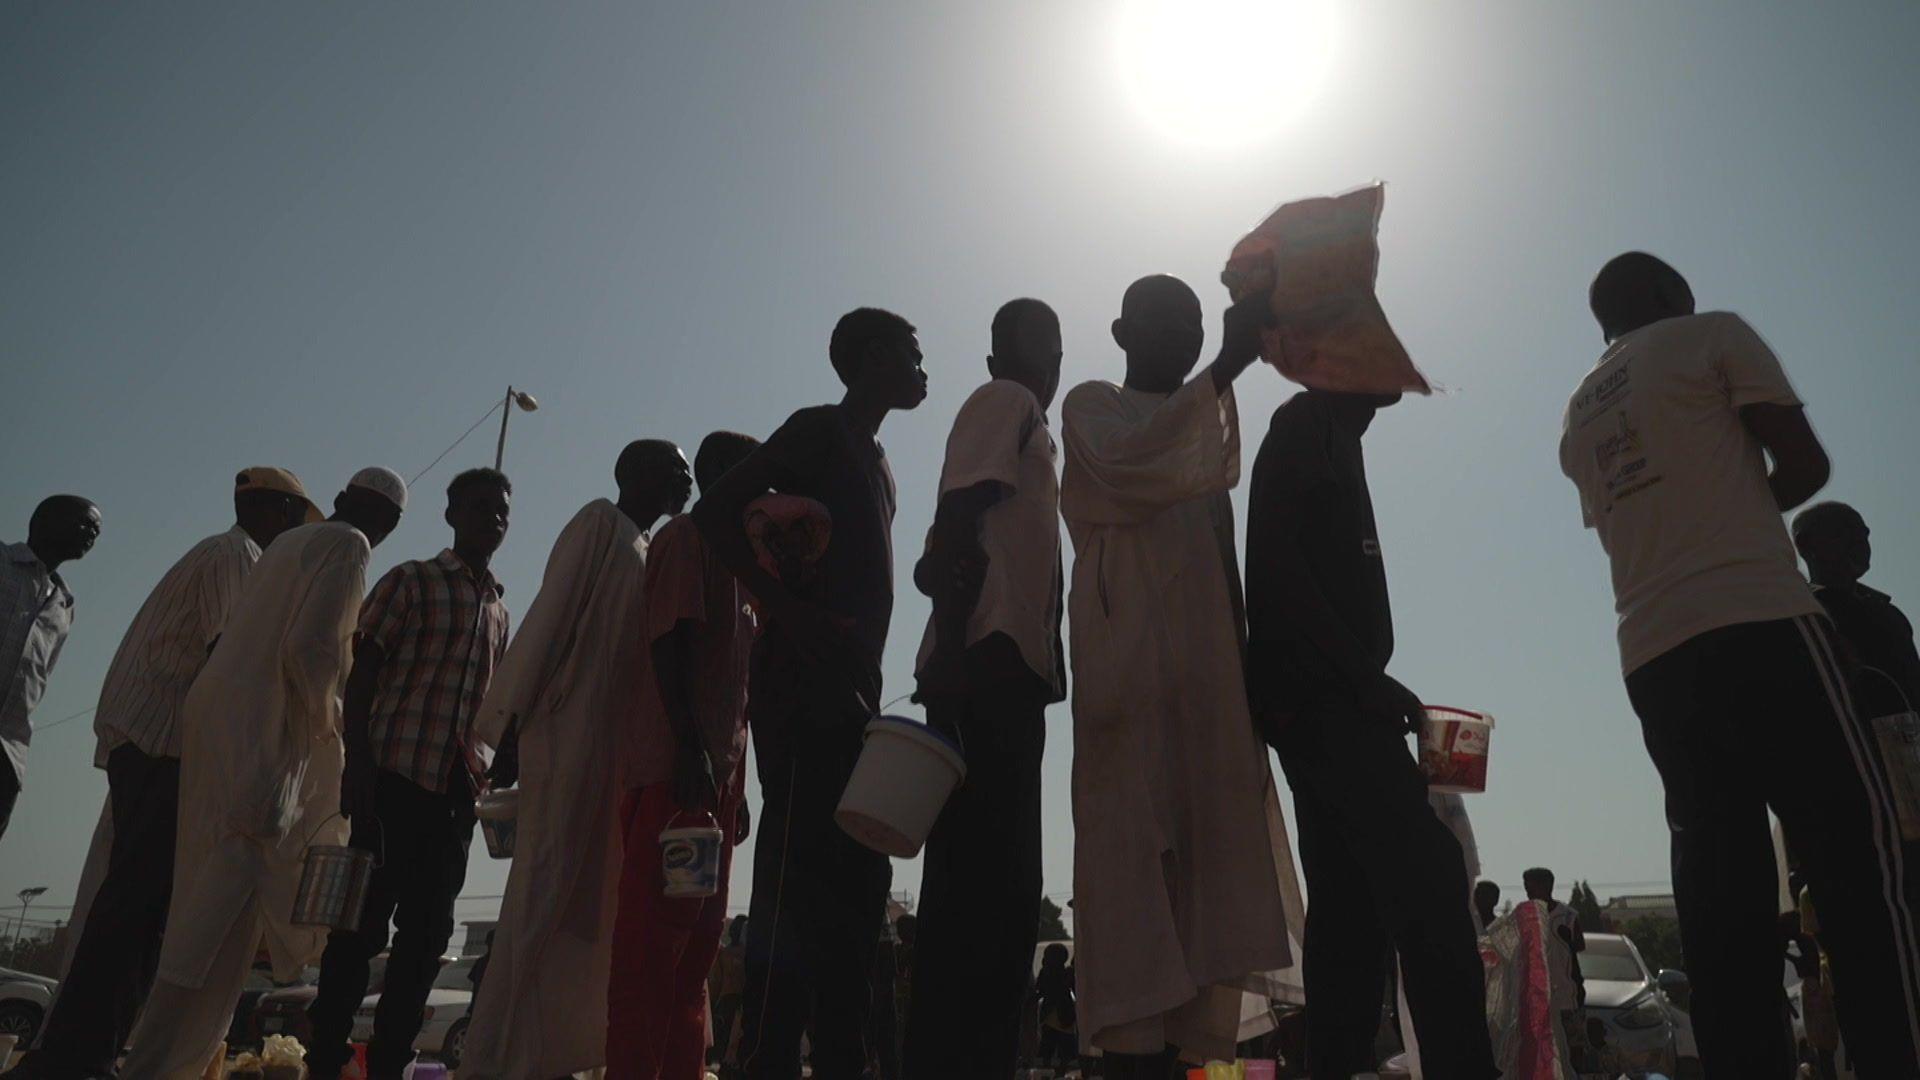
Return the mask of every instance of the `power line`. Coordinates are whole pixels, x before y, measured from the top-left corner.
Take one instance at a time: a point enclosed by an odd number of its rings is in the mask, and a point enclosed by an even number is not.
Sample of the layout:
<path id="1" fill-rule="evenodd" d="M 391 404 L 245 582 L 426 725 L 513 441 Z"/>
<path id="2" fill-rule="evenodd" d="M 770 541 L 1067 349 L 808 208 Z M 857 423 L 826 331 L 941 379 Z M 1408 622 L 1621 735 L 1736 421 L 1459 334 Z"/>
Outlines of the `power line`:
<path id="1" fill-rule="evenodd" d="M 91 706 L 62 718 L 33 726 L 32 730 L 36 732 L 56 727 L 90 714 L 96 711 L 97 706 Z"/>
<path id="2" fill-rule="evenodd" d="M 494 403 L 460 436 L 427 465 L 407 481 L 409 487 L 438 464 L 476 430 L 491 417 L 491 413 L 505 406 L 505 400 Z"/>

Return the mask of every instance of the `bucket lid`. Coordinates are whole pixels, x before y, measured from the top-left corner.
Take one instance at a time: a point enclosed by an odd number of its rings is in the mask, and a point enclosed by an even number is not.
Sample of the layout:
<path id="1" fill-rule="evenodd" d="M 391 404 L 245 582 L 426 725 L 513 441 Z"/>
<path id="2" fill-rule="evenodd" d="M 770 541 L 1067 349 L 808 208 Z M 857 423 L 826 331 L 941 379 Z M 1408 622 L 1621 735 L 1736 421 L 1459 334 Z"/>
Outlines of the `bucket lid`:
<path id="1" fill-rule="evenodd" d="M 1439 721 L 1469 721 L 1483 723 L 1489 727 L 1495 726 L 1494 718 L 1491 714 L 1445 706 L 1433 705 L 1423 705 L 1422 708 L 1429 719 Z"/>
<path id="2" fill-rule="evenodd" d="M 871 720 L 864 731 L 868 738 L 876 734 L 890 734 L 916 741 L 944 759 L 957 772 L 959 780 L 964 780 L 967 771 L 963 752 L 955 741 L 924 723 L 900 716 L 882 715 Z"/>

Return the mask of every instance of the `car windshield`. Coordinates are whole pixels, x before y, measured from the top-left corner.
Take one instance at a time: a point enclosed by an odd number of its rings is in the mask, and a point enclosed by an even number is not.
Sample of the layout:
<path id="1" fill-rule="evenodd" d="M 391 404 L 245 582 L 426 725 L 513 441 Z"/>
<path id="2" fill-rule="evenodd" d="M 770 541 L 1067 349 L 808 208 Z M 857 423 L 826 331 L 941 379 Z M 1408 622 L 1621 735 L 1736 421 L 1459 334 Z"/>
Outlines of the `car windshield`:
<path id="1" fill-rule="evenodd" d="M 1588 936 L 1586 950 L 1578 956 L 1581 973 L 1585 979 L 1598 981 L 1645 982 L 1648 975 L 1623 939 Z"/>

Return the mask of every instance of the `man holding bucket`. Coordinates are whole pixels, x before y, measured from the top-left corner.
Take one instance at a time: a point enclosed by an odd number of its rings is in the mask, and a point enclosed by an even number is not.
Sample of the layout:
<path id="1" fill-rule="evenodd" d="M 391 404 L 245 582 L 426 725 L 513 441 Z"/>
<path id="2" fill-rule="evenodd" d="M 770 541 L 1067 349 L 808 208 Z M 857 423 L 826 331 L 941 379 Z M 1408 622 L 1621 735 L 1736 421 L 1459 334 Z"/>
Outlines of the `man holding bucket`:
<path id="1" fill-rule="evenodd" d="M 1046 706 L 1065 698 L 1065 672 L 1060 637 L 1062 582 L 1056 447 L 1045 416 L 1058 388 L 1062 354 L 1059 321 L 1050 307 L 1035 299 L 1020 299 L 1004 304 L 992 321 L 989 379 L 963 404 L 949 436 L 936 519 L 914 577 L 934 606 L 919 660 L 919 692 L 932 726 L 958 736 L 966 752 L 966 782 L 950 796 L 927 841 L 918 931 L 916 987 L 906 1025 L 905 1074 L 908 1079 L 1010 1075 L 1014 1069 L 1042 898 L 1040 780 Z"/>
<path id="2" fill-rule="evenodd" d="M 621 800 L 627 771 L 637 760 L 632 712 L 648 683 L 644 584 L 651 529 L 659 519 L 684 507 L 692 488 L 691 470 L 676 444 L 646 438 L 625 445 L 612 467 L 618 497 L 594 499 L 577 512 L 554 543 L 540 587 L 482 705 L 476 727 L 481 739 L 501 746 L 491 775 L 496 791 L 518 781 L 513 854 L 487 977 L 476 998 L 460 1074 L 474 1080 L 536 1080 L 595 1068 L 607 1062 L 607 993 L 622 854 Z"/>
<path id="3" fill-rule="evenodd" d="M 637 728 L 629 735 L 637 752 L 623 801 L 625 844 L 608 995 L 606 1063 L 608 1080 L 676 1080 L 701 1074 L 706 1048 L 707 988 L 725 924 L 733 846 L 745 838 L 746 687 L 754 627 L 744 590 L 709 548 L 691 519 L 681 514 L 660 528 L 648 551 L 644 613 L 650 676 L 636 694 Z M 760 444 L 750 436 L 720 431 L 705 437 L 695 457 L 694 474 L 705 492 Z"/>
<path id="4" fill-rule="evenodd" d="M 290 923 L 307 846 L 342 843 L 347 829 L 337 816 L 343 753 L 340 741 L 340 695 L 371 550 L 396 527 L 407 499 L 404 481 L 389 469 L 363 468 L 335 499 L 332 519 L 287 531 L 266 549 L 243 585 L 218 642 L 190 689 L 182 709 L 181 773 L 174 883 L 157 980 L 135 1032 L 123 1075 L 144 1080 L 193 1080 L 216 1051 L 263 936 L 278 979 L 291 980 L 319 953 L 319 931 Z"/>
<path id="5" fill-rule="evenodd" d="M 397 1079 L 412 1056 L 423 1009 L 454 928 L 454 902 L 464 884 L 483 764 L 472 721 L 507 644 L 509 616 L 488 565 L 507 532 L 512 484 L 494 469 L 461 472 L 448 484 L 445 521 L 454 531 L 453 545 L 431 560 L 402 562 L 380 579 L 360 610 L 351 675 L 346 683 L 344 713 L 345 768 L 340 791 L 340 810 L 352 819 L 352 847 L 375 853 L 376 861 L 357 929 L 333 929 L 322 959 L 317 995 L 309 1011 L 313 1032 L 310 1063 L 315 1080 L 333 1080 L 351 1056 L 349 1038 L 355 1013 L 368 990 L 369 961 L 388 945 L 390 921 L 395 928 L 367 1058 L 373 1080 Z"/>
<path id="6" fill-rule="evenodd" d="M 1582 516 L 1609 555 L 1618 616 L 1617 635 L 1627 691 L 1665 789 L 1680 932 L 1694 989 L 1692 1016 L 1703 1063 L 1712 1077 L 1786 1076 L 1794 1046 L 1780 1015 L 1780 963 L 1774 941 L 1778 875 L 1766 812 L 1774 812 L 1819 904 L 1836 984 L 1839 1019 L 1851 1058 L 1862 1076 L 1920 1076 L 1920 950 L 1895 802 L 1887 774 L 1870 752 L 1874 734 L 1851 696 L 1831 625 L 1799 569 L 1781 514 L 1811 498 L 1829 478 L 1831 465 L 1776 354 L 1743 319 L 1729 312 L 1696 313 L 1691 288 L 1674 267 L 1638 251 L 1610 259 L 1591 284 L 1589 300 L 1608 346 L 1567 402 L 1560 465 L 1578 491 Z"/>
<path id="7" fill-rule="evenodd" d="M 870 1005 L 869 975 L 892 873 L 886 857 L 857 843 L 835 823 L 834 812 L 861 750 L 863 731 L 881 704 L 881 662 L 893 606 L 892 524 L 896 499 L 894 480 L 877 432 L 891 410 L 917 408 L 927 393 L 915 327 L 892 312 L 863 307 L 840 318 L 831 336 L 828 358 L 847 391 L 839 403 L 800 410 L 703 496 L 692 516 L 715 553 L 756 599 L 769 619 L 754 648 L 749 711 L 764 800 L 755 859 L 742 1056 L 750 1079 L 799 1076 L 800 1043 L 810 1017 L 813 1074 L 826 1080 L 858 1077 L 866 1062 L 864 1030 Z M 758 564 L 745 526 L 746 509 L 769 490 L 816 499 L 832 517 L 832 537 L 818 566 L 823 595 L 819 601 L 803 598 Z"/>
<path id="8" fill-rule="evenodd" d="M 1398 402 L 1401 389 L 1425 386 L 1409 367 L 1403 384 L 1388 380 L 1371 393 L 1306 390 L 1278 408 L 1253 466 L 1249 505 L 1247 572 L 1249 690 L 1264 732 L 1278 753 L 1294 795 L 1302 865 L 1309 901 L 1303 946 L 1312 1073 L 1339 1077 L 1371 1070 L 1390 948 L 1399 950 L 1423 1067 L 1426 1074 L 1475 1080 L 1497 1075 L 1483 1015 L 1484 980 L 1470 905 L 1470 883 L 1460 844 L 1428 801 L 1428 785 L 1405 739 L 1425 721 L 1421 701 L 1385 671 L 1395 648 L 1385 570 L 1362 454 L 1362 438 L 1380 409 Z"/>

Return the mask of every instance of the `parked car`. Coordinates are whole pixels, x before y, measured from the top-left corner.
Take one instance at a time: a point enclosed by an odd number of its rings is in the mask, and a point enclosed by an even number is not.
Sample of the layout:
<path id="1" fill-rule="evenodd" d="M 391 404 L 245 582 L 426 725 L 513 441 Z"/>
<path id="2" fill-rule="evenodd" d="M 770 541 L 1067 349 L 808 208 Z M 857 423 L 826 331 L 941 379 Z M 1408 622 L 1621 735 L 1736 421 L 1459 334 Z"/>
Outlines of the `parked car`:
<path id="1" fill-rule="evenodd" d="M 1586 988 L 1586 1014 L 1590 1022 L 1597 1021 L 1604 1036 L 1600 1061 L 1615 1073 L 1656 1071 L 1669 1076 L 1699 1073 L 1697 1057 L 1690 1060 L 1693 1046 L 1690 1017 L 1675 1003 L 1686 994 L 1689 985 L 1683 972 L 1669 970 L 1653 975 L 1630 939 L 1619 934 L 1589 933 L 1579 961 Z"/>
<path id="2" fill-rule="evenodd" d="M 279 1034 L 290 1035 L 305 1045 L 312 1046 L 311 1027 L 307 1013 L 317 995 L 318 971 L 310 967 L 299 984 L 271 990 L 260 996 L 253 1010 L 249 1043 L 259 1043 L 268 1035 Z M 383 984 L 386 957 L 383 953 L 370 961 L 369 989 L 376 993 Z"/>
<path id="3" fill-rule="evenodd" d="M 422 1028 L 414 1044 L 414 1051 L 445 1063 L 451 1068 L 457 1068 L 467 1031 L 473 995 L 471 970 L 478 957 L 463 957 L 446 961 L 436 978 L 425 1005 Z M 365 998 L 355 1015 L 352 1036 L 354 1042 L 363 1043 L 371 1039 L 380 993 L 372 993 Z"/>
<path id="4" fill-rule="evenodd" d="M 0 1035 L 16 1035 L 18 1050 L 25 1050 L 31 1045 L 46 1015 L 58 984 L 56 980 L 0 967 Z"/>

